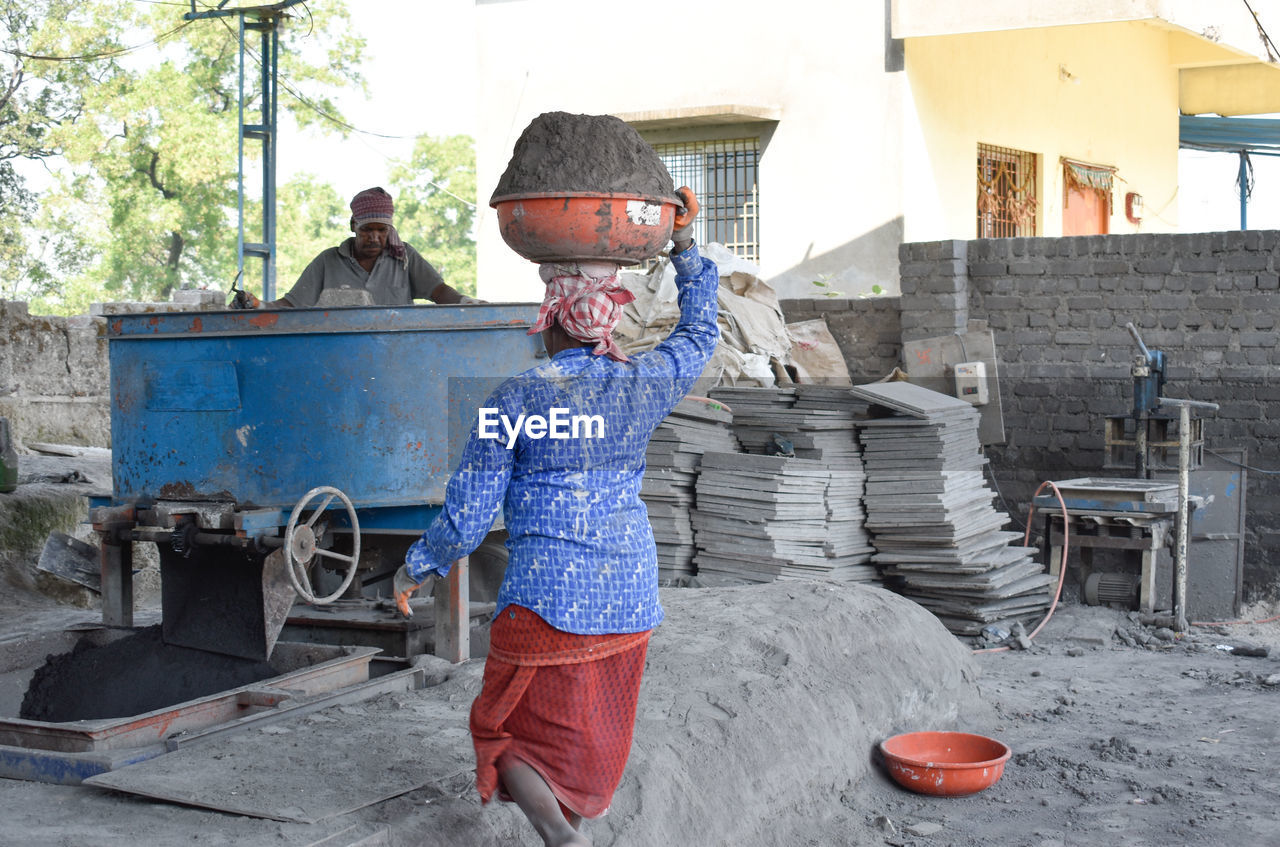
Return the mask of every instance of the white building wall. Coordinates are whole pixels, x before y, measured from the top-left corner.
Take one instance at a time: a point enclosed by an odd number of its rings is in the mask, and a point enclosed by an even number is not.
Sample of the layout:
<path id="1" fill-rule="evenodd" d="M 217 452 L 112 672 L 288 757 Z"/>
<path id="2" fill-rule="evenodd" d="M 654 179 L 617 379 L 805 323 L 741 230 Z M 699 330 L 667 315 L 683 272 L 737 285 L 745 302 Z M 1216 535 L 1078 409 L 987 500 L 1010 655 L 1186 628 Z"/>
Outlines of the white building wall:
<path id="1" fill-rule="evenodd" d="M 488 199 L 507 164 L 516 139 L 533 118 L 545 111 L 603 114 L 656 113 L 734 105 L 764 111 L 778 118 L 762 149 L 760 168 L 761 274 L 786 298 L 819 294 L 811 281 L 827 274 L 833 287 L 850 295 L 865 292 L 877 283 L 891 293 L 897 291 L 897 246 L 902 237 L 901 69 L 886 61 L 889 5 L 885 0 L 699 0 L 639 4 L 593 0 L 477 0 L 479 59 L 477 162 L 482 212 L 479 223 L 479 291 L 490 300 L 532 300 L 541 298 L 541 287 L 532 264 L 518 257 L 501 240 Z"/>

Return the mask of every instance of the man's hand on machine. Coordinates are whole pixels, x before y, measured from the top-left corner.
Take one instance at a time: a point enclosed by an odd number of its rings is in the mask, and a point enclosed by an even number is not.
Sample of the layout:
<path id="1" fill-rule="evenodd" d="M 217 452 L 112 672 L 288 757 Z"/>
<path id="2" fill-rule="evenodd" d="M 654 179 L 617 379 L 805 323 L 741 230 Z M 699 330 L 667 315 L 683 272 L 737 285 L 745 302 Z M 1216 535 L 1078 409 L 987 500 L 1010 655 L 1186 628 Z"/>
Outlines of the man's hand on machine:
<path id="1" fill-rule="evenodd" d="M 404 617 L 412 617 L 413 612 L 409 604 L 409 599 L 413 592 L 423 587 L 423 596 L 429 596 L 432 592 L 438 575 L 433 572 L 428 574 L 421 583 L 416 581 L 408 574 L 407 565 L 401 565 L 395 574 L 393 582 L 394 596 L 397 608 Z"/>
<path id="2" fill-rule="evenodd" d="M 242 289 L 235 289 L 232 301 L 228 304 L 229 308 L 234 310 L 253 309 L 257 309 L 261 304 L 260 299 L 246 290 Z"/>

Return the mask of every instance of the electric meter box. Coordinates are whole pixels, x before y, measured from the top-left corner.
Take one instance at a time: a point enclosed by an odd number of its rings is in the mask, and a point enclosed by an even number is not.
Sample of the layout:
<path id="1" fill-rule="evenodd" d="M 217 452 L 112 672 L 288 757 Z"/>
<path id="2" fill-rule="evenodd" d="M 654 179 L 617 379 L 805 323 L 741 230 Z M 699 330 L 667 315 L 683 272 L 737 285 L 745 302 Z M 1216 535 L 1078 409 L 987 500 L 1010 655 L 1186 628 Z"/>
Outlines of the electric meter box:
<path id="1" fill-rule="evenodd" d="M 975 406 L 982 406 L 987 404 L 989 399 L 985 368 L 985 364 L 981 361 L 960 363 L 954 366 L 955 396 Z"/>

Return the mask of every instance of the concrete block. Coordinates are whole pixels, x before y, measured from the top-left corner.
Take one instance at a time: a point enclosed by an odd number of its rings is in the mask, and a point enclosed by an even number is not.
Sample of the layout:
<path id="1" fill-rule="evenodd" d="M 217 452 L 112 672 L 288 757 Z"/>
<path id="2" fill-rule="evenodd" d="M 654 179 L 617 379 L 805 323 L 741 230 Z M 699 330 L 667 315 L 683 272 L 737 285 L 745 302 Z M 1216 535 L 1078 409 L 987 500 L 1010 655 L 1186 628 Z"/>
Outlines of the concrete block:
<path id="1" fill-rule="evenodd" d="M 1220 257 L 1211 254 L 1203 256 L 1181 256 L 1178 261 L 1178 269 L 1184 273 L 1215 273 L 1220 270 L 1222 262 Z"/>
<path id="2" fill-rule="evenodd" d="M 899 275 L 902 280 L 931 276 L 936 274 L 945 272 L 945 268 L 940 267 L 941 262 L 914 260 L 900 263 Z"/>
<path id="3" fill-rule="evenodd" d="M 1247 271 L 1266 271 L 1271 270 L 1271 260 L 1269 254 L 1257 253 L 1238 253 L 1226 255 L 1223 259 L 1223 270 L 1232 272 Z"/>
<path id="4" fill-rule="evenodd" d="M 1201 310 L 1208 311 L 1220 311 L 1229 312 L 1235 310 L 1240 305 L 1240 301 L 1236 298 L 1227 297 L 1219 295 L 1205 294 L 1195 298 L 1195 307 Z"/>
<path id="5" fill-rule="evenodd" d="M 1163 256 L 1156 258 L 1149 258 L 1139 259 L 1135 264 L 1137 272 L 1141 274 L 1167 274 L 1174 271 L 1175 259 L 1171 256 Z"/>
<path id="6" fill-rule="evenodd" d="M 969 242 L 955 239 L 933 242 L 931 253 L 935 253 L 938 260 L 967 260 Z"/>
<path id="7" fill-rule="evenodd" d="M 1092 272 L 1095 274 L 1107 274 L 1116 275 L 1129 273 L 1131 269 L 1129 262 L 1118 259 L 1094 259 L 1091 263 Z"/>
<path id="8" fill-rule="evenodd" d="M 1008 273 L 1012 275 L 1044 275 L 1048 267 L 1048 261 L 1041 258 L 1030 258 L 1011 262 L 1008 264 Z"/>
<path id="9" fill-rule="evenodd" d="M 1104 299 L 1100 296 L 1073 296 L 1066 298 L 1066 304 L 1069 309 L 1073 310 L 1079 310 L 1100 309 L 1104 308 Z"/>
<path id="10" fill-rule="evenodd" d="M 1024 346 L 1047 345 L 1053 341 L 1053 335 L 1051 332 L 1042 330 L 1020 330 L 1013 333 L 1013 341 L 1015 345 Z"/>
<path id="11" fill-rule="evenodd" d="M 981 261 L 977 262 L 970 262 L 968 268 L 968 272 L 970 276 L 978 277 L 985 276 L 1002 276 L 1008 273 L 1008 266 L 1006 262 L 986 261 Z"/>
<path id="12" fill-rule="evenodd" d="M 171 296 L 172 302 L 176 304 L 191 305 L 219 309 L 224 308 L 227 301 L 227 294 L 221 291 L 204 289 L 179 289 L 173 291 Z"/>
<path id="13" fill-rule="evenodd" d="M 1085 257 L 1056 257 L 1049 261 L 1047 272 L 1054 275 L 1063 276 L 1076 276 L 1091 273 L 1090 260 Z"/>
<path id="14" fill-rule="evenodd" d="M 1275 347 L 1278 341 L 1280 341 L 1280 335 L 1275 332 L 1259 331 L 1247 331 L 1239 333 L 1239 343 L 1241 347 Z"/>
<path id="15" fill-rule="evenodd" d="M 1248 249 L 1247 244 L 1247 231 L 1231 230 L 1219 234 L 1222 236 L 1220 249 L 1231 252 L 1237 252 Z"/>
<path id="16" fill-rule="evenodd" d="M 1231 333 L 1220 331 L 1203 331 L 1190 334 L 1187 338 L 1187 345 L 1194 347 L 1219 348 L 1225 349 L 1230 345 L 1232 338 Z"/>
<path id="17" fill-rule="evenodd" d="M 1160 310 L 1170 310 L 1185 311 L 1192 308 L 1194 300 L 1190 295 L 1165 293 L 1163 294 L 1155 294 L 1148 299 L 1147 304 L 1151 309 Z"/>

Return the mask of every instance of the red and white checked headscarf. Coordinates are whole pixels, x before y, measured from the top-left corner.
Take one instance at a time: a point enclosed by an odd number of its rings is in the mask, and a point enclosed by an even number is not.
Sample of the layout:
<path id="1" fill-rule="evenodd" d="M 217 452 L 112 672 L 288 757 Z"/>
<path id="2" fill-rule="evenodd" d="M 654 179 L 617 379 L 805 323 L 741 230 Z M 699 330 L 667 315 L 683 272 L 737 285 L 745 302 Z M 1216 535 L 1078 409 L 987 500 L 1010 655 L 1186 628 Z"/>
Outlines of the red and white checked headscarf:
<path id="1" fill-rule="evenodd" d="M 624 362 L 629 360 L 613 339 L 612 334 L 622 315 L 622 306 L 633 301 L 636 296 L 617 281 L 618 265 L 604 262 L 580 262 L 576 263 L 543 263 L 538 271 L 546 286 L 546 293 L 536 322 L 529 334 L 541 332 L 556 322 L 570 336 L 580 341 L 596 343 L 593 355 L 607 355 L 615 361 Z"/>
<path id="2" fill-rule="evenodd" d="M 382 187 L 374 187 L 362 191 L 355 195 L 350 203 L 353 229 L 359 229 L 363 224 L 374 223 L 385 224 L 389 229 L 386 247 L 393 257 L 402 262 L 407 262 L 406 249 L 392 221 L 394 210 L 393 197 Z"/>

